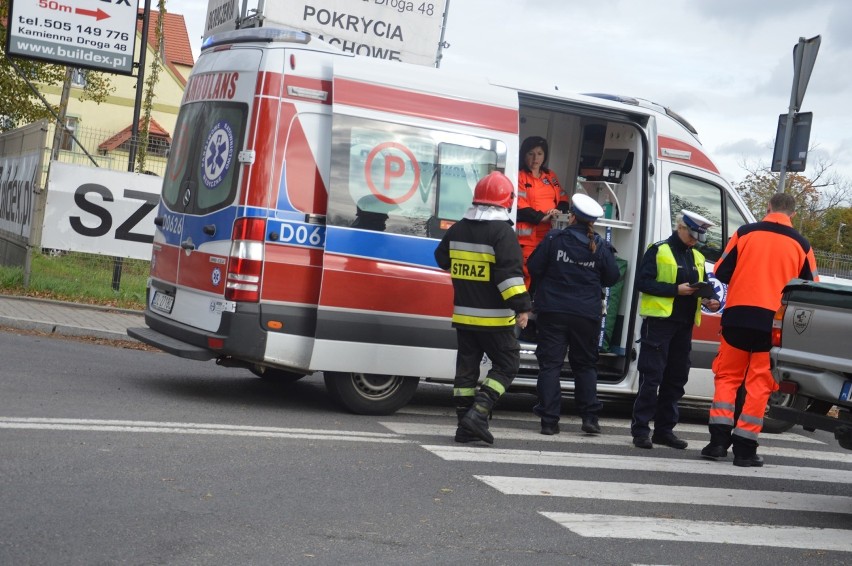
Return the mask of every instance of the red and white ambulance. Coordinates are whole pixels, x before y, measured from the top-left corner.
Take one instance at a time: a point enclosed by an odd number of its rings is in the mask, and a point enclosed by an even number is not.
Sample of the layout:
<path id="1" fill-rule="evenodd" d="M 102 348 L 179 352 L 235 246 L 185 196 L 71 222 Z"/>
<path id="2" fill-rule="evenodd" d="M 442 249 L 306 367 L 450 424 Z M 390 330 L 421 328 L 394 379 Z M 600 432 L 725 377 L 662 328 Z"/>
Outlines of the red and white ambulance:
<path id="1" fill-rule="evenodd" d="M 717 223 L 702 250 L 711 268 L 734 229 L 753 218 L 704 151 L 691 125 L 668 109 L 643 100 L 605 95 L 571 95 L 562 90 L 535 92 L 431 68 L 361 58 L 341 52 L 301 31 L 260 26 L 210 36 L 190 77 L 181 107 L 159 204 L 144 327 L 130 330 L 129 335 L 177 356 L 246 368 L 258 375 L 290 380 L 321 371 L 332 397 L 353 412 L 372 414 L 391 413 L 410 401 L 420 379 L 451 383 L 454 373 L 455 333 L 451 326 L 452 288 L 449 276 L 435 265 L 433 251 L 446 228 L 464 215 L 477 180 L 495 168 L 517 180 L 519 141 L 532 134 L 546 137 L 550 147 L 549 164 L 565 187 L 596 197 L 610 213 L 596 225 L 614 243 L 625 270 L 623 288 L 611 295 L 608 320 L 602 326 L 599 394 L 629 397 L 637 392 L 638 295 L 633 284 L 637 266 L 647 245 L 669 236 L 680 209 L 694 210 Z M 719 316 L 707 313 L 694 335 L 693 368 L 685 399 L 705 401 L 712 397 L 711 362 L 718 345 Z M 513 386 L 534 390 L 537 370 L 533 343 L 523 342 L 522 368 Z M 566 363 L 564 390 L 574 386 Z"/>

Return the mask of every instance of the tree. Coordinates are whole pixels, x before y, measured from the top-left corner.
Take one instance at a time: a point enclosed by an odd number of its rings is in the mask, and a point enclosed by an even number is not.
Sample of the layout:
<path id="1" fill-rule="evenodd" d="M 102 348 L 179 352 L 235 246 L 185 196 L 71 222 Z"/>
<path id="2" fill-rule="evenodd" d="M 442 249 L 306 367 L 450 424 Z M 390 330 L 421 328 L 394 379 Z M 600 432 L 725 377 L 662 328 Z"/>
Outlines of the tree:
<path id="1" fill-rule="evenodd" d="M 797 213 L 794 219 L 794 226 L 811 241 L 815 249 L 832 250 L 837 235 L 830 235 L 831 230 L 837 230 L 837 216 L 845 210 L 852 214 L 849 204 L 852 193 L 852 183 L 831 170 L 831 163 L 824 159 L 817 159 L 810 176 L 795 173 L 787 175 L 785 182 L 785 191 L 794 196 L 797 204 Z M 770 171 L 768 167 L 745 167 L 749 173 L 743 181 L 735 185 L 736 190 L 740 193 L 752 214 L 759 219 L 765 215 L 770 198 L 778 189 L 778 174 Z"/>
<path id="2" fill-rule="evenodd" d="M 849 207 L 843 208 L 838 207 L 827 212 L 824 217 L 822 225 L 812 235 L 811 241 L 813 246 L 817 249 L 838 253 L 847 254 L 852 253 L 852 208 Z"/>
<path id="3" fill-rule="evenodd" d="M 5 131 L 46 118 L 53 120 L 53 116 L 20 75 L 10 61 L 5 51 L 7 31 L 8 2 L 2 1 L 0 5 L 0 77 L 0 132 Z M 65 66 L 45 63 L 23 58 L 15 58 L 16 65 L 33 84 L 53 86 L 61 86 L 65 78 Z M 86 76 L 86 84 L 80 96 L 80 100 L 91 100 L 99 103 L 105 101 L 107 97 L 115 89 L 110 84 L 108 75 L 96 72 L 88 72 Z"/>

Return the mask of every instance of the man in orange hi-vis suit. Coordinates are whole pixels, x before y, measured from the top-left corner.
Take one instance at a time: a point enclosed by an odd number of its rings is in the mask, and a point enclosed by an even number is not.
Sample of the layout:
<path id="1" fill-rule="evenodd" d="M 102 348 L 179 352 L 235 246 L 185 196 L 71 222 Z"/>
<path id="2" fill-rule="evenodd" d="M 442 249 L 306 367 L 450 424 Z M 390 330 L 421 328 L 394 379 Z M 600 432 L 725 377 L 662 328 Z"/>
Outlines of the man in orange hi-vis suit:
<path id="1" fill-rule="evenodd" d="M 721 319 L 722 337 L 719 352 L 712 366 L 715 376 L 715 391 L 709 419 L 710 443 L 700 452 L 703 458 L 717 460 L 727 456 L 727 448 L 733 444 L 734 465 L 745 467 L 763 466 L 763 459 L 757 453 L 758 441 L 769 396 L 778 387 L 772 376 L 770 368 L 771 330 L 774 313 L 780 306 L 783 287 L 793 278 L 818 280 L 815 257 L 808 241 L 792 227 L 791 218 L 794 214 L 795 201 L 790 194 L 777 193 L 771 198 L 768 213 L 762 221 L 741 226 L 731 238 L 723 254 L 714 267 L 715 276 L 728 285 L 726 303 Z M 734 422 L 737 391 L 742 384 L 746 390 L 745 400 L 739 418 Z"/>
<path id="2" fill-rule="evenodd" d="M 562 189 L 554 172 L 546 167 L 548 155 L 548 144 L 544 138 L 537 136 L 530 136 L 523 141 L 520 150 L 520 168 L 518 178 L 517 227 L 518 241 L 522 249 L 524 261 L 523 267 L 525 284 L 529 290 L 530 278 L 527 268 L 527 259 L 552 228 L 551 220 L 556 214 L 569 212 L 569 197 Z"/>

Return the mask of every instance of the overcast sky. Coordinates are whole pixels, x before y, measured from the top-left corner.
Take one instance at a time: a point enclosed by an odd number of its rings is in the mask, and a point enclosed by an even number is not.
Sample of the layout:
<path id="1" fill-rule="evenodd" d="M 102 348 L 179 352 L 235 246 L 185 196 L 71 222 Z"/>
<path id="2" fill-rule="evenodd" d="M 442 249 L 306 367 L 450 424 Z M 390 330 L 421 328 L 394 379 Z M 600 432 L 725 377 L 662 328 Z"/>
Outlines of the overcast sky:
<path id="1" fill-rule="evenodd" d="M 779 114 L 788 112 L 793 75 L 793 48 L 801 37 L 821 36 L 821 45 L 801 111 L 814 113 L 809 166 L 820 155 L 832 163 L 834 169 L 852 184 L 852 0 L 450 0 L 445 40 L 451 45 L 444 52 L 440 67 L 499 78 L 516 69 L 519 80 L 528 77 L 537 84 L 554 84 L 562 91 L 611 93 L 641 97 L 673 108 L 697 128 L 699 137 L 728 180 L 735 183 L 747 175 L 741 164 L 769 164 Z M 190 38 L 197 58 L 208 0 L 168 0 L 167 10 L 185 15 Z"/>

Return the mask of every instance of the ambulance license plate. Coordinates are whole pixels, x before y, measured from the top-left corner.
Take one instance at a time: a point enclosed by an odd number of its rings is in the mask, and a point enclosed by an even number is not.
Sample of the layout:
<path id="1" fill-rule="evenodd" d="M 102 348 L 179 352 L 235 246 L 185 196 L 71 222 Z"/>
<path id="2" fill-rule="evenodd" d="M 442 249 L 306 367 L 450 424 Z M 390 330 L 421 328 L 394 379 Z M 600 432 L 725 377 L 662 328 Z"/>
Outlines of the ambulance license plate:
<path id="1" fill-rule="evenodd" d="M 852 381 L 846 381 L 842 387 L 841 392 L 839 398 L 840 401 L 852 401 Z"/>
<path id="2" fill-rule="evenodd" d="M 174 301 L 174 296 L 158 291 L 156 291 L 151 302 L 151 308 L 158 311 L 168 314 L 170 314 L 172 310 Z"/>

